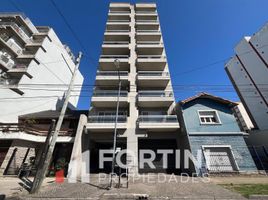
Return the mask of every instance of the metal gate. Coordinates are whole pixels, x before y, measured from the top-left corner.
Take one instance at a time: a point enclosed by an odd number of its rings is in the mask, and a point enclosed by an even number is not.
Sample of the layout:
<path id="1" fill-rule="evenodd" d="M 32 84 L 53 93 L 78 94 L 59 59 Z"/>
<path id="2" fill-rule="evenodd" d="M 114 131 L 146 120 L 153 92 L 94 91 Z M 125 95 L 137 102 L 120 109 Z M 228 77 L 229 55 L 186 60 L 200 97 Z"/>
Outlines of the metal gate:
<path id="1" fill-rule="evenodd" d="M 230 172 L 237 171 L 237 166 L 236 164 L 232 153 L 230 147 L 203 147 L 203 150 L 206 162 L 207 167 L 210 172 Z"/>

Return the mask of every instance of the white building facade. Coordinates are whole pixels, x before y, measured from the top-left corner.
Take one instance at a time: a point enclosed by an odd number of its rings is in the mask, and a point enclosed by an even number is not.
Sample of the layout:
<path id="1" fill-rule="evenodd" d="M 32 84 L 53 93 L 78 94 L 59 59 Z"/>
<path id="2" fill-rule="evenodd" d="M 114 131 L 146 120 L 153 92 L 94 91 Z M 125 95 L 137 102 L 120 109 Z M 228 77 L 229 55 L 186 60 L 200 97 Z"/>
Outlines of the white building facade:
<path id="1" fill-rule="evenodd" d="M 35 27 L 30 20 L 22 14 L 18 14 L 0 13 L 0 20 L 0 82 L 0 123 L 17 123 L 19 114 L 20 115 L 48 110 L 57 110 L 61 105 L 75 66 L 74 57 L 67 46 L 63 45 L 51 27 Z M 70 100 L 69 109 L 75 109 L 77 105 L 83 80 L 83 76 L 78 71 L 75 81 L 76 88 Z"/>
<path id="2" fill-rule="evenodd" d="M 268 48 L 267 44 L 268 38 L 268 23 L 262 29 L 250 37 L 245 37 L 236 45 L 235 50 L 235 55 L 225 66 L 226 71 L 238 94 L 242 102 L 248 113 L 255 128 L 259 130 L 267 130 L 268 128 L 268 72 Z"/>
<path id="3" fill-rule="evenodd" d="M 52 119 L 57 119 L 75 67 L 74 57 L 69 48 L 62 44 L 60 40 L 51 27 L 40 27 L 34 26 L 30 20 L 22 14 L 14 13 L 0 13 L 0 175 L 12 175 L 17 174 L 23 165 L 30 162 L 31 157 L 37 161 L 40 156 L 46 137 Z M 63 123 L 60 135 L 57 140 L 56 149 L 60 142 L 65 147 L 61 151 L 72 145 L 74 128 L 70 120 Z M 68 105 L 68 110 L 72 110 L 76 109 L 82 85 L 84 80 L 82 75 L 78 70 L 75 80 L 75 86 Z M 44 113 L 47 113 L 44 117 Z"/>
<path id="4" fill-rule="evenodd" d="M 119 100 L 119 113 L 117 127 L 118 131 L 116 148 L 122 150 L 126 149 L 131 151 L 135 156 L 126 156 L 125 161 L 128 165 L 128 169 L 129 173 L 143 173 L 151 169 L 140 169 L 139 164 L 138 153 L 140 149 L 174 149 L 178 148 L 179 142 L 177 139 L 178 135 L 179 125 L 174 109 L 175 103 L 164 46 L 156 4 L 144 4 L 140 3 L 133 5 L 126 3 L 111 3 L 109 9 L 108 18 L 102 46 L 102 54 L 99 59 L 99 65 L 93 94 L 88 119 L 83 118 L 79 121 L 84 124 L 86 129 L 77 130 L 71 161 L 77 159 L 78 163 L 82 161 L 78 159 L 85 151 L 90 151 L 90 173 L 106 172 L 111 173 L 111 162 L 106 165 L 103 169 L 99 169 L 98 162 L 98 150 L 103 149 L 112 149 L 114 132 L 119 79 L 118 72 L 122 85 Z M 155 171 L 163 171 L 160 165 L 161 159 L 156 159 L 155 163 L 156 167 Z M 119 60 L 119 73 L 114 63 L 115 60 Z M 164 171 L 174 170 L 172 166 Z M 82 166 L 79 163 L 76 167 Z"/>

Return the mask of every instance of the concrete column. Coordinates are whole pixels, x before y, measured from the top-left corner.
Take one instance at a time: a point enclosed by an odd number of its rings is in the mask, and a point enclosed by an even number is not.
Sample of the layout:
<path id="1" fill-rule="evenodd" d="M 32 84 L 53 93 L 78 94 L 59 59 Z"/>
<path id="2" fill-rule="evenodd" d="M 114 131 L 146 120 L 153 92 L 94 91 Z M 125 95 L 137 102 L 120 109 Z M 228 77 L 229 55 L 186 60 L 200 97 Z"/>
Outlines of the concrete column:
<path id="1" fill-rule="evenodd" d="M 71 181 L 76 182 L 77 180 L 81 180 L 82 164 L 82 137 L 85 127 L 87 123 L 87 116 L 85 115 L 80 115 L 80 117 L 77 129 L 72 152 L 68 170 L 68 174 L 67 176 L 70 182 Z"/>
<path id="2" fill-rule="evenodd" d="M 135 49 L 136 42 L 135 37 L 135 10 L 133 5 L 131 5 L 131 13 L 130 15 L 131 19 L 130 28 L 131 26 L 130 39 L 130 71 L 129 75 L 130 83 L 129 102 L 130 106 L 129 109 L 130 115 L 128 123 L 127 136 L 127 149 L 132 152 L 136 156 L 127 156 L 127 163 L 130 164 L 129 167 L 129 173 L 133 174 L 137 174 L 138 172 L 138 165 L 137 167 L 138 161 L 138 139 L 136 133 L 136 124 L 138 117 L 138 109 L 136 103 L 137 92 L 136 79 L 137 74 L 136 63 L 136 59 L 137 57 Z"/>

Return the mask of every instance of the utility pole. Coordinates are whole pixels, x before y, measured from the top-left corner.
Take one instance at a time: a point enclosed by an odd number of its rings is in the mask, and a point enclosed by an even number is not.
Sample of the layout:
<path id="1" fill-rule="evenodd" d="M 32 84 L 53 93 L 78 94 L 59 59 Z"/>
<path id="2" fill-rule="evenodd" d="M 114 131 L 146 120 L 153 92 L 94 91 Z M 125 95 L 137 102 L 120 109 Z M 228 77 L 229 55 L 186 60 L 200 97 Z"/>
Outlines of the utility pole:
<path id="1" fill-rule="evenodd" d="M 76 60 L 75 67 L 69 86 L 65 97 L 64 103 L 59 116 L 55 129 L 54 134 L 53 132 L 52 137 L 46 154 L 44 159 L 43 164 L 40 169 L 37 170 L 41 172 L 37 172 L 36 176 L 33 182 L 33 185 L 31 189 L 30 193 L 33 193 L 38 192 L 40 188 L 47 173 L 47 170 L 49 166 L 52 156 L 56 143 L 57 138 L 64 118 L 65 114 L 69 101 L 74 83 L 75 77 L 77 73 L 78 67 L 79 69 L 80 61 L 82 56 L 82 52 L 79 52 L 79 54 Z"/>
<path id="2" fill-rule="evenodd" d="M 113 144 L 113 149 L 112 166 L 111 177 L 110 182 L 110 186 L 109 186 L 111 189 L 112 185 L 112 179 L 114 175 L 115 161 L 116 148 L 117 138 L 117 125 L 118 121 L 119 105 L 119 98 L 121 94 L 120 95 L 121 91 L 121 87 L 120 70 L 120 62 L 117 58 L 114 62 L 115 65 L 117 69 L 119 81 L 118 90 L 117 103 L 116 112 L 115 125 L 114 129 Z"/>

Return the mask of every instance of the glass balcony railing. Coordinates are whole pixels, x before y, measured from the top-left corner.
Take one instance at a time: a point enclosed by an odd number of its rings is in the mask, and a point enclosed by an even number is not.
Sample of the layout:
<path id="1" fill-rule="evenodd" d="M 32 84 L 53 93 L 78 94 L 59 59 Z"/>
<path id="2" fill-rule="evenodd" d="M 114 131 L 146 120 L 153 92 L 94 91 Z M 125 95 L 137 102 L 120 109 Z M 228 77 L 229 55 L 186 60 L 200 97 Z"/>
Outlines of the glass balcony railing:
<path id="1" fill-rule="evenodd" d="M 111 10 L 110 9 L 109 13 L 116 14 L 130 14 L 130 11 L 119 11 L 113 10 L 115 11 Z"/>
<path id="2" fill-rule="evenodd" d="M 138 30 L 137 28 L 136 32 L 139 33 L 160 33 L 160 30 Z"/>
<path id="3" fill-rule="evenodd" d="M 165 59 L 166 57 L 167 56 L 157 55 L 139 55 L 136 57 L 140 58 L 153 59 Z"/>
<path id="4" fill-rule="evenodd" d="M 115 123 L 116 119 L 116 115 L 112 115 L 108 116 L 89 116 L 88 118 L 88 122 L 91 123 Z M 123 123 L 127 122 L 127 116 L 125 115 L 118 115 L 117 122 L 119 123 Z"/>
<path id="5" fill-rule="evenodd" d="M 138 94 L 139 97 L 173 97 L 173 92 L 161 91 L 139 91 Z"/>
<path id="6" fill-rule="evenodd" d="M 107 59 L 111 58 L 113 59 L 120 58 L 124 58 L 122 59 L 127 58 L 129 58 L 129 55 L 101 55 L 100 58 L 109 58 Z"/>
<path id="7" fill-rule="evenodd" d="M 106 22 L 111 23 L 118 23 L 116 22 L 121 23 L 128 23 L 131 21 L 129 20 L 112 20 L 110 19 Z"/>
<path id="8" fill-rule="evenodd" d="M 157 41 L 137 41 L 138 46 L 139 44 L 144 45 L 161 45 L 164 43 Z"/>
<path id="9" fill-rule="evenodd" d="M 125 44 L 129 44 L 129 41 L 104 41 L 103 44 L 111 44 L 120 45 Z"/>
<path id="10" fill-rule="evenodd" d="M 159 23 L 159 21 L 157 20 L 136 20 L 136 23 Z"/>
<path id="11" fill-rule="evenodd" d="M 136 11 L 136 14 L 157 14 L 157 11 Z"/>
<path id="12" fill-rule="evenodd" d="M 110 29 L 106 29 L 106 32 L 129 32 L 129 30 L 124 29 L 118 30 Z"/>
<path id="13" fill-rule="evenodd" d="M 160 123 L 177 123 L 178 121 L 177 116 L 175 115 L 141 115 L 138 117 L 138 121 L 141 122 Z"/>
<path id="14" fill-rule="evenodd" d="M 118 76 L 118 72 L 116 71 L 98 71 L 97 74 L 97 76 Z M 128 71 L 121 71 L 119 72 L 120 76 L 128 76 Z"/>
<path id="15" fill-rule="evenodd" d="M 168 72 L 156 71 L 140 71 L 139 73 L 138 71 L 138 76 L 143 76 L 148 77 L 148 76 L 163 77 L 169 77 L 169 73 Z"/>
<path id="16" fill-rule="evenodd" d="M 93 96 L 98 97 L 117 97 L 118 95 L 118 91 L 116 90 L 97 90 L 99 91 L 94 91 Z M 120 97 L 127 97 L 128 93 L 127 91 L 121 91 L 120 93 Z"/>

